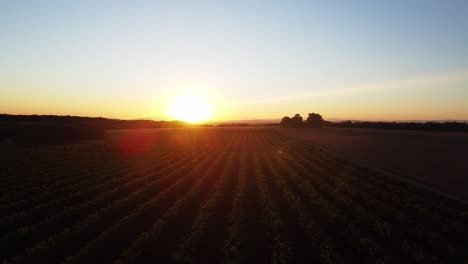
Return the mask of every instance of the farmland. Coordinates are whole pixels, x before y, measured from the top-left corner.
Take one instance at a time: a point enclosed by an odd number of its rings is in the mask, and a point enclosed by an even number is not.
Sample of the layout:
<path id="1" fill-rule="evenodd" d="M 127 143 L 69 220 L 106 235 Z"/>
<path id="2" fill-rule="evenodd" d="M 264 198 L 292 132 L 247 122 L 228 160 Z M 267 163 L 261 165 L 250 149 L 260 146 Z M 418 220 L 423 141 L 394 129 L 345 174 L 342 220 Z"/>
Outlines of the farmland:
<path id="1" fill-rule="evenodd" d="M 277 130 L 287 135 L 309 141 L 324 146 L 338 154 L 348 158 L 395 175 L 404 177 L 461 198 L 468 199 L 468 134 L 464 133 L 418 131 L 400 130 L 370 129 L 340 128 L 327 127 L 320 129 L 283 129 Z"/>
<path id="2" fill-rule="evenodd" d="M 462 263 L 468 261 L 466 250 L 468 243 L 468 205 L 347 160 L 320 145 L 268 128 L 187 128 L 179 129 L 108 131 L 105 139 L 78 143 L 47 145 L 17 145 L 4 142 L 0 151 L 0 258 L 7 263 L 130 263 L 134 262 L 185 263 L 348 263 L 352 262 L 367 263 Z"/>

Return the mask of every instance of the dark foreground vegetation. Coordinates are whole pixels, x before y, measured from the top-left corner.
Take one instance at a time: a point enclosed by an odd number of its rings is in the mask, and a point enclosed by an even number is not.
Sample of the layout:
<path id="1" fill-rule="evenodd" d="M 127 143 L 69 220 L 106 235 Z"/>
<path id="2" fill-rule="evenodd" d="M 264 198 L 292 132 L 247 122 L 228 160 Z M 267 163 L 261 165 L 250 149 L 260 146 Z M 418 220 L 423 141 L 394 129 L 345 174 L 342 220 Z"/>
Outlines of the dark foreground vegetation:
<path id="1" fill-rule="evenodd" d="M 302 127 L 325 127 L 354 128 L 377 129 L 407 130 L 429 131 L 450 132 L 468 132 L 468 122 L 388 122 L 354 121 L 332 122 L 324 120 L 320 114 L 310 113 L 305 122 L 300 114 L 296 114 L 291 118 L 287 116 L 281 119 L 280 125 L 283 127 L 293 127 L 297 128 Z"/>
<path id="2" fill-rule="evenodd" d="M 0 141 L 7 140 L 24 143 L 58 143 L 79 141 L 86 140 L 95 140 L 102 139 L 105 135 L 105 130 L 112 129 L 135 129 L 158 128 L 166 128 L 185 127 L 189 124 L 179 121 L 163 121 L 141 120 L 124 120 L 101 118 L 70 116 L 38 115 L 16 115 L 0 114 Z"/>
<path id="3" fill-rule="evenodd" d="M 114 119 L 99 117 L 64 116 L 48 115 L 20 115 L 0 114 L 0 124 L 25 123 L 35 124 L 39 123 L 44 124 L 62 124 L 85 125 L 97 127 L 105 129 L 130 129 L 168 128 L 185 127 L 191 125 L 182 121 L 168 121 L 138 120 L 128 120 Z"/>
<path id="4" fill-rule="evenodd" d="M 17 124 L 3 124 L 0 128 L 0 141 L 3 140 L 13 141 L 19 143 L 31 143 L 35 144 L 40 143 L 58 143 L 88 140 L 95 140 L 104 138 L 105 134 L 105 130 L 101 127 L 84 124 L 67 124 L 45 123 L 21 123 Z"/>
<path id="5" fill-rule="evenodd" d="M 0 150 L 0 245 L 0 258 L 7 263 L 133 263 L 137 262 L 160 263 L 449 263 L 467 263 L 468 206 L 462 203 L 347 161 L 314 144 L 292 138 L 268 128 L 207 128 L 169 130 L 112 130 L 106 139 L 80 144 L 29 146 L 7 146 Z"/>
<path id="6" fill-rule="evenodd" d="M 468 123 L 464 122 L 380 122 L 358 121 L 345 121 L 339 123 L 327 122 L 327 127 L 357 128 L 374 129 L 404 130 L 430 131 L 449 132 L 461 132 L 468 133 Z"/>

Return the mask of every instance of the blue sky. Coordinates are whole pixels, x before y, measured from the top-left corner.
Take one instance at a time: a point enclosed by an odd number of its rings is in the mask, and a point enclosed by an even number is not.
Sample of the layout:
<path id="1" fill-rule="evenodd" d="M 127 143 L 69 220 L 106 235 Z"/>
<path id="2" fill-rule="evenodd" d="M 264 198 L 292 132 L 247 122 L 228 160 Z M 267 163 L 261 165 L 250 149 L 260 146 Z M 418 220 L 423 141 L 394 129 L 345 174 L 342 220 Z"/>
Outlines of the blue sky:
<path id="1" fill-rule="evenodd" d="M 218 119 L 272 118 L 297 113 L 319 112 L 329 118 L 372 119 L 468 119 L 468 1 L 163 1 L 0 1 L 0 112 L 73 114 L 127 118 L 147 117 L 166 118 L 164 109 L 172 98 L 189 91 L 209 97 L 215 106 Z"/>

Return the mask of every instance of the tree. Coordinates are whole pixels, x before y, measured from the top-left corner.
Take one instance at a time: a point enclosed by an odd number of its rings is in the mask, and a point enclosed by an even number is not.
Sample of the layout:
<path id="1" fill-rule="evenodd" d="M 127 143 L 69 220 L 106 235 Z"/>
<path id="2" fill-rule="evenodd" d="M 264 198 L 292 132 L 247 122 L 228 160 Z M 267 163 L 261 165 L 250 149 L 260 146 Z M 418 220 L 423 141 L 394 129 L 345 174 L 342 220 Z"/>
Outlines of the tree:
<path id="1" fill-rule="evenodd" d="M 284 117 L 283 117 L 280 123 L 281 126 L 286 127 L 291 127 L 292 125 L 292 119 L 290 117 L 286 116 Z"/>
<path id="2" fill-rule="evenodd" d="M 306 124 L 311 127 L 322 127 L 324 124 L 324 120 L 320 114 L 316 113 L 310 113 L 309 112 L 308 117 L 306 121 Z"/>
<path id="3" fill-rule="evenodd" d="M 287 116 L 283 117 L 280 123 L 281 126 L 286 127 L 302 127 L 303 125 L 303 119 L 301 115 L 300 114 L 296 114 L 293 118 L 291 118 Z"/>
<path id="4" fill-rule="evenodd" d="M 295 114 L 295 115 L 292 119 L 292 123 L 294 127 L 302 127 L 303 125 L 303 119 L 301 115 L 299 114 Z"/>

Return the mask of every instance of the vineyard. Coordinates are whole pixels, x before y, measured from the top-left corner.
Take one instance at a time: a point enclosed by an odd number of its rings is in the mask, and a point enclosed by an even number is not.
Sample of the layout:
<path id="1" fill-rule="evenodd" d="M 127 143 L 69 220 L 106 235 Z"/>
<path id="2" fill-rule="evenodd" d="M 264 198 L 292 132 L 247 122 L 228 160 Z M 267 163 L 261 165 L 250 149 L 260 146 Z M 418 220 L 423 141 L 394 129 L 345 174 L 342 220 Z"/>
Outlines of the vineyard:
<path id="1" fill-rule="evenodd" d="M 2 146 L 0 164 L 0 259 L 8 263 L 219 263 L 468 263 L 468 205 L 348 161 L 319 146 L 284 135 L 274 129 L 262 128 L 196 128 L 161 130 L 120 130 L 109 132 L 105 139 L 71 144 Z"/>

